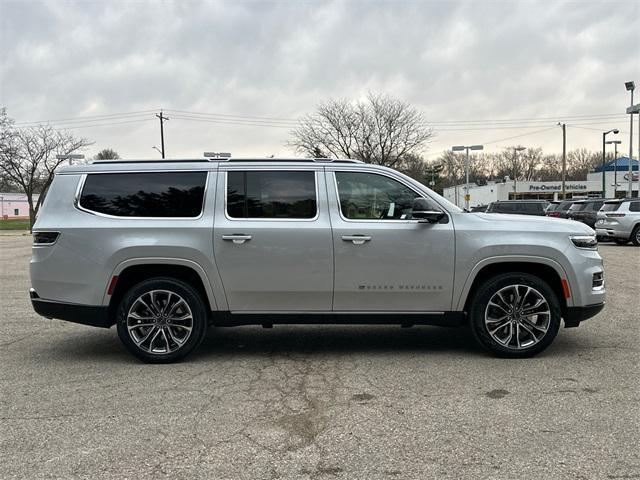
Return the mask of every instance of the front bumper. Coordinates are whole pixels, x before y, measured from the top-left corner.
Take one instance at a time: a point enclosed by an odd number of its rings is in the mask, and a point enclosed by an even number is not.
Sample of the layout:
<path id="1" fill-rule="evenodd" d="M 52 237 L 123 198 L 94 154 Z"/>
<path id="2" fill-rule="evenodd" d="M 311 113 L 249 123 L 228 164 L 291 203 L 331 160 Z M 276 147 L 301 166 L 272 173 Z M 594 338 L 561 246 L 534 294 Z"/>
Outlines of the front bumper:
<path id="1" fill-rule="evenodd" d="M 604 307 L 606 303 L 601 303 L 592 305 L 567 307 L 566 314 L 564 320 L 566 329 L 579 326 L 580 322 L 588 319 L 598 314 Z"/>
<path id="2" fill-rule="evenodd" d="M 107 306 L 99 306 L 85 305 L 47 300 L 41 299 L 35 291 L 31 288 L 30 293 L 31 302 L 34 309 L 38 314 L 47 318 L 53 318 L 96 327 L 109 328 L 113 325 L 109 317 Z"/>

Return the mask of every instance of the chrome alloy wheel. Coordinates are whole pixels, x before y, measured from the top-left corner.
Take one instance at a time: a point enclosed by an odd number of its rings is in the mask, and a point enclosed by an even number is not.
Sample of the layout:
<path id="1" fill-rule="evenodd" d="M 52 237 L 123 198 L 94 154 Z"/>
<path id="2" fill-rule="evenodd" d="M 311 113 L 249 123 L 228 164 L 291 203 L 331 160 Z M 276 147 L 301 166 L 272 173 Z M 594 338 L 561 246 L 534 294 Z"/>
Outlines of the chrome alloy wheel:
<path id="1" fill-rule="evenodd" d="M 535 345 L 545 336 L 550 325 L 551 317 L 550 307 L 544 296 L 535 288 L 525 285 L 509 285 L 496 292 L 491 298 L 485 310 L 485 326 L 492 339 L 505 347 L 516 350 L 521 350 Z"/>
<path id="2" fill-rule="evenodd" d="M 168 354 L 174 352 L 183 346 L 189 338 L 193 329 L 193 317 L 191 309 L 185 300 L 174 292 L 166 290 L 151 290 L 139 296 L 133 303 L 127 315 L 127 329 L 130 337 L 139 348 L 151 354 Z"/>

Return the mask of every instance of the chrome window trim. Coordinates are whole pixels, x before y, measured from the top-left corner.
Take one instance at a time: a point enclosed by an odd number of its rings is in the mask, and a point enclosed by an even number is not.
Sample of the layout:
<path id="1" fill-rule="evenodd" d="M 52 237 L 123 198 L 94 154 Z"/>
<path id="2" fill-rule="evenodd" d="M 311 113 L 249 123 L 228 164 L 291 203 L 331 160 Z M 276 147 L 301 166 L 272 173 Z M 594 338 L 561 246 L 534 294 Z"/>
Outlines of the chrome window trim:
<path id="1" fill-rule="evenodd" d="M 383 219 L 349 219 L 344 216 L 342 212 L 336 174 L 337 172 L 360 173 L 378 175 L 394 180 L 408 188 L 421 198 L 425 198 L 437 204 L 445 215 L 450 215 L 440 204 L 436 202 L 430 197 L 425 196 L 422 192 L 416 192 L 415 188 L 404 181 L 391 175 L 386 174 L 386 172 L 376 171 L 349 169 L 343 169 L 337 168 L 327 172 L 333 174 L 333 179 L 338 207 L 338 213 L 343 221 L 349 223 L 367 223 L 374 222 L 400 224 L 425 224 L 417 219 L 399 219 L 395 220 Z"/>
<path id="2" fill-rule="evenodd" d="M 233 222 L 244 221 L 271 222 L 314 222 L 318 220 L 320 215 L 319 186 L 318 185 L 318 170 L 306 168 L 281 168 L 277 169 L 269 168 L 262 168 L 258 169 L 252 168 L 241 167 L 237 168 L 220 170 L 221 173 L 224 173 L 224 213 L 226 219 Z M 314 172 L 314 177 L 316 204 L 316 213 L 314 217 L 310 218 L 279 218 L 231 217 L 228 213 L 227 196 L 228 172 L 250 172 L 248 171 L 269 172 L 288 172 L 293 171 Z"/>
<path id="3" fill-rule="evenodd" d="M 80 203 L 81 194 L 88 175 L 93 175 L 94 173 L 87 173 L 81 174 L 81 178 L 76 189 L 74 200 L 74 206 L 77 210 L 100 217 L 121 220 L 168 220 L 166 221 L 178 220 L 182 221 L 187 220 L 198 220 L 203 218 L 206 202 L 210 178 L 210 170 L 188 169 L 190 170 L 136 170 L 114 171 L 95 172 L 95 174 L 100 174 L 104 173 L 109 174 L 116 173 L 116 174 L 139 173 L 165 173 L 188 172 L 199 172 L 206 173 L 205 184 L 201 209 L 200 214 L 194 217 L 155 217 L 133 216 L 120 216 L 107 214 L 99 212 L 83 207 Z"/>

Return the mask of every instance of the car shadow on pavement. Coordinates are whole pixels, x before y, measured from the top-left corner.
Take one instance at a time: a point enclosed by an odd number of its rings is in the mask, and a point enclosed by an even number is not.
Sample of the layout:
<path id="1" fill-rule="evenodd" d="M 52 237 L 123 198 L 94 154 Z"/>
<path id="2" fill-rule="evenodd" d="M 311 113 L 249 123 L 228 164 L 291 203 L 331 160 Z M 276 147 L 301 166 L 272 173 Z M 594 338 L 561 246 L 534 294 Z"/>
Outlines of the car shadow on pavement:
<path id="1" fill-rule="evenodd" d="M 254 326 L 232 327 L 214 327 L 210 329 L 201 345 L 184 361 L 197 362 L 224 355 L 265 356 L 276 354 L 302 354 L 312 356 L 341 353 L 373 353 L 396 352 L 430 354 L 443 354 L 486 355 L 476 344 L 468 328 L 444 328 L 421 326 L 405 329 L 395 326 L 356 326 L 332 325 L 324 326 L 286 325 L 280 326 L 276 325 L 272 330 Z M 106 330 L 78 330 L 67 336 L 57 336 L 48 340 L 40 352 L 50 361 L 68 361 L 72 357 L 77 361 L 138 362 L 121 344 L 115 329 Z"/>

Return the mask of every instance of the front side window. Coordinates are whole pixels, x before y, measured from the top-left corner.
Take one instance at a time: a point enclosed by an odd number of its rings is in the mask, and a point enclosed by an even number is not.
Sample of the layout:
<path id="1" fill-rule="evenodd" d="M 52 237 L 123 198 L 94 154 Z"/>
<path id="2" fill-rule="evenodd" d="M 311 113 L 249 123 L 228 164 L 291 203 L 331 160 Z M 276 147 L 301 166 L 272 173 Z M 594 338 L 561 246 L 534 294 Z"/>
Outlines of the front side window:
<path id="1" fill-rule="evenodd" d="M 79 204 L 82 208 L 95 212 L 122 217 L 198 217 L 202 211 L 207 172 L 155 172 L 151 173 L 113 173 L 87 174 Z"/>
<path id="2" fill-rule="evenodd" d="M 317 213 L 317 200 L 316 195 L 315 172 L 311 171 L 228 171 L 227 176 L 227 214 L 232 218 L 279 219 L 313 219 Z"/>
<path id="3" fill-rule="evenodd" d="M 346 172 L 335 172 L 341 212 L 344 218 L 358 220 L 401 220 L 410 219 L 414 200 L 420 195 L 401 183 L 388 177 L 370 173 Z"/>

